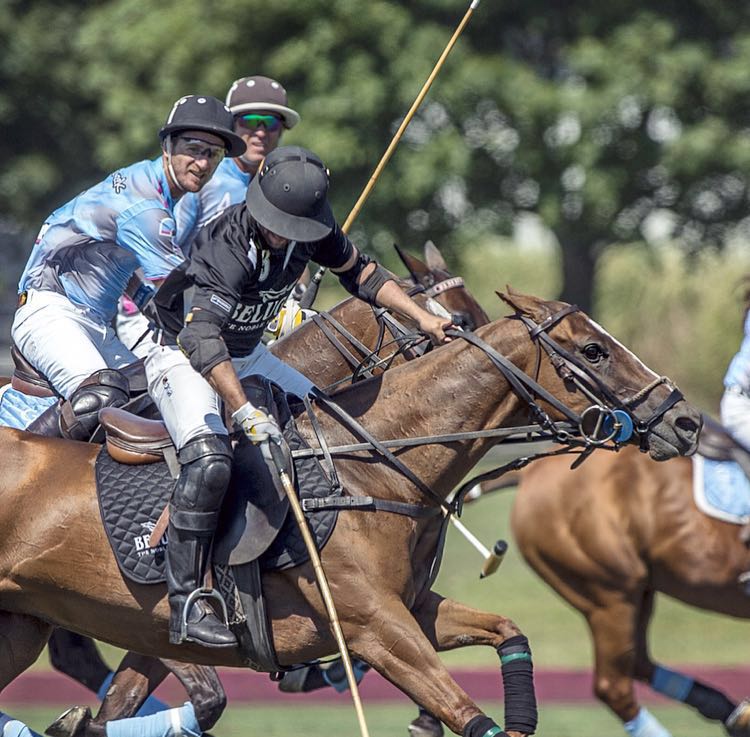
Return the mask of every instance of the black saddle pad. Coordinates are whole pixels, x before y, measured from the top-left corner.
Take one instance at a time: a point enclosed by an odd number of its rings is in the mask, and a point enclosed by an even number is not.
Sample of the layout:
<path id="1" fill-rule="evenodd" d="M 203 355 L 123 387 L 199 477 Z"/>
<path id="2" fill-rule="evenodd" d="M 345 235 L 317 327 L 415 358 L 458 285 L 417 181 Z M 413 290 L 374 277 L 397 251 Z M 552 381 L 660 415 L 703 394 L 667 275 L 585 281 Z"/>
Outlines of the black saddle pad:
<path id="1" fill-rule="evenodd" d="M 138 583 L 161 583 L 165 581 L 165 548 L 168 543 L 166 537 L 153 550 L 147 546 L 150 535 L 162 510 L 170 498 L 175 482 L 164 462 L 145 465 L 133 465 L 121 464 L 111 458 L 104 447 L 98 455 L 95 468 L 100 509 L 105 530 L 121 571 L 128 578 Z M 283 511 L 286 518 L 279 533 L 259 559 L 263 570 L 285 569 L 305 562 L 309 556 L 293 515 L 286 515 L 285 505 Z M 318 461 L 314 457 L 296 460 L 295 467 L 297 489 L 302 488 L 301 498 L 329 496 L 331 492 L 331 486 Z M 318 549 L 322 549 L 334 529 L 338 513 L 335 509 L 312 514 L 308 518 Z M 285 435 L 292 450 L 303 447 L 304 443 L 293 427 L 287 427 Z M 249 495 L 253 493 L 251 485 L 233 478 L 232 488 L 246 488 Z M 245 513 L 246 505 L 233 496 L 233 508 Z M 232 525 L 222 527 L 229 536 L 234 534 Z M 217 539 L 216 545 L 220 547 L 223 541 Z"/>
<path id="2" fill-rule="evenodd" d="M 145 465 L 133 465 L 121 464 L 113 460 L 103 446 L 97 457 L 95 468 L 100 510 L 105 530 L 121 571 L 128 578 L 138 583 L 159 583 L 165 581 L 165 537 L 156 548 L 148 548 L 148 541 L 160 514 L 170 497 L 175 483 L 165 462 Z"/>

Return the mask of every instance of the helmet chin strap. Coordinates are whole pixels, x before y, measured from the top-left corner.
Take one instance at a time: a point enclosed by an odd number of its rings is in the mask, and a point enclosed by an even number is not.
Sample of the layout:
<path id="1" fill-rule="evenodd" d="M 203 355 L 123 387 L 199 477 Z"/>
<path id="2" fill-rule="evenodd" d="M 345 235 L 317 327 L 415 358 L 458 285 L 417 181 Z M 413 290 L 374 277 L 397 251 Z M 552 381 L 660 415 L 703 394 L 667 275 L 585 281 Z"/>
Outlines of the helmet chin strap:
<path id="1" fill-rule="evenodd" d="M 166 146 L 165 150 L 167 155 L 167 168 L 173 183 L 180 192 L 180 194 L 183 194 L 187 191 L 180 185 L 172 164 L 172 136 L 170 133 L 166 138 Z"/>

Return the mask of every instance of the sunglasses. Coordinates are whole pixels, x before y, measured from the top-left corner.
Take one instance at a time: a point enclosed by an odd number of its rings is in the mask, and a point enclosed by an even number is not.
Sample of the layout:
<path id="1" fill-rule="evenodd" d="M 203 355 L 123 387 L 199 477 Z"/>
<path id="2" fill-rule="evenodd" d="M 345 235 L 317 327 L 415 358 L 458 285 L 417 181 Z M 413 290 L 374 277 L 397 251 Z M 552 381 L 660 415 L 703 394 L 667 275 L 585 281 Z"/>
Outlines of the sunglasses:
<path id="1" fill-rule="evenodd" d="M 243 127 L 250 128 L 259 128 L 261 127 L 270 132 L 274 132 L 280 129 L 283 121 L 278 116 L 271 114 L 247 114 L 239 116 L 238 121 Z"/>
<path id="2" fill-rule="evenodd" d="M 203 158 L 207 159 L 212 163 L 218 163 L 225 157 L 226 153 L 225 147 L 221 146 L 212 145 L 200 139 L 184 137 L 178 137 L 176 142 L 175 153 L 187 155 L 195 159 Z"/>

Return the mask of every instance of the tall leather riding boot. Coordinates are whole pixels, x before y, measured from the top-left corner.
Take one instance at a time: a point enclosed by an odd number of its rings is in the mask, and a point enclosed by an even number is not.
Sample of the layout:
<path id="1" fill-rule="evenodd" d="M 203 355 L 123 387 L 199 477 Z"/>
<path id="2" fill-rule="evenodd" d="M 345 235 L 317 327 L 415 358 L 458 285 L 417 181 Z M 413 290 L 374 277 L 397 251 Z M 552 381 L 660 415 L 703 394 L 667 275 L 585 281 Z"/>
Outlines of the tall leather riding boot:
<path id="1" fill-rule="evenodd" d="M 203 585 L 203 576 L 211 538 L 198 535 L 190 531 L 177 529 L 171 522 L 168 527 L 168 540 L 166 558 L 166 576 L 169 593 L 170 615 L 169 635 L 170 643 L 177 644 L 183 641 L 195 642 L 208 647 L 237 647 L 237 639 L 202 598 L 193 602 L 187 615 L 187 628 L 183 639 L 182 627 L 185 605 L 190 594 Z"/>

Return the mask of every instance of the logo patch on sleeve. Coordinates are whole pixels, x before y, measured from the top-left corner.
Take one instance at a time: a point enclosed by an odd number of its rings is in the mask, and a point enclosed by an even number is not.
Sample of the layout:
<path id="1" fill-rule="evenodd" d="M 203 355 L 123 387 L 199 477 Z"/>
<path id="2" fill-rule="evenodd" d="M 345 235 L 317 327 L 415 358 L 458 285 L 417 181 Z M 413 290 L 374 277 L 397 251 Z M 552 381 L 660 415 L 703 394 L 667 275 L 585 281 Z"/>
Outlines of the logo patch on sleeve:
<path id="1" fill-rule="evenodd" d="M 175 223 L 172 218 L 167 217 L 162 219 L 159 224 L 159 235 L 163 237 L 172 238 L 174 237 L 176 230 Z"/>
<path id="2" fill-rule="evenodd" d="M 210 302 L 215 305 L 227 313 L 231 312 L 231 305 L 227 301 L 215 294 L 212 294 L 210 298 Z"/>
<path id="3" fill-rule="evenodd" d="M 126 177 L 118 171 L 113 174 L 112 187 L 116 194 L 122 193 L 127 187 L 127 177 Z"/>

